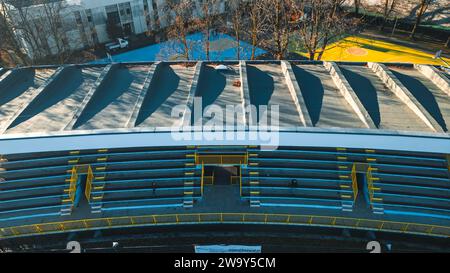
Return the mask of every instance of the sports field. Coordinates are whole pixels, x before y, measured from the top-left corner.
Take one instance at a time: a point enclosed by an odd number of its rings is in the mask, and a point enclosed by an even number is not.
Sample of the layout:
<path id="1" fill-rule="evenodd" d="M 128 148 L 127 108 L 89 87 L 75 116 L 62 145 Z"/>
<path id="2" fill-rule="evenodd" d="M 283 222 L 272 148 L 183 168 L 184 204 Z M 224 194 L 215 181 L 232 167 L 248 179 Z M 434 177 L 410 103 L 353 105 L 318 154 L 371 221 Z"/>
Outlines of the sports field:
<path id="1" fill-rule="evenodd" d="M 184 51 L 182 46 L 178 40 L 170 40 L 161 43 L 148 46 L 138 49 L 132 50 L 112 56 L 114 62 L 142 62 L 184 60 L 185 58 L 182 54 Z M 236 39 L 226 34 L 219 33 L 210 36 L 210 60 L 214 61 L 233 60 L 237 59 Z M 203 33 L 195 33 L 187 37 L 188 45 L 190 49 L 190 60 L 206 60 L 205 47 L 205 37 Z M 252 46 L 245 42 L 241 41 L 240 46 L 240 58 L 243 60 L 248 60 L 251 58 Z M 263 49 L 257 48 L 254 55 L 259 56 L 266 53 Z M 91 63 L 100 63 L 109 62 L 107 58 L 95 61 Z"/>
<path id="2" fill-rule="evenodd" d="M 355 36 L 350 36 L 328 46 L 325 51 L 322 59 L 326 61 L 342 61 L 365 62 L 402 62 L 422 64 L 445 65 L 445 63 L 440 60 L 433 59 L 433 55 L 413 48 L 392 43 Z M 297 52 L 303 56 L 307 56 L 307 53 L 303 52 Z M 450 59 L 446 58 L 446 62 L 450 62 Z"/>

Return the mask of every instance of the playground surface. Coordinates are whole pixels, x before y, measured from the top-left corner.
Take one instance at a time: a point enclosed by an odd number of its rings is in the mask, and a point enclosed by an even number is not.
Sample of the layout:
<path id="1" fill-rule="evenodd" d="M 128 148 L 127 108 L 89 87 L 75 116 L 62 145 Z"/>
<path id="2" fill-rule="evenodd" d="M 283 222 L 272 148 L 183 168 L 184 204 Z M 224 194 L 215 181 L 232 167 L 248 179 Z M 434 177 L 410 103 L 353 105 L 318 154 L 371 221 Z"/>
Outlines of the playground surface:
<path id="1" fill-rule="evenodd" d="M 178 61 L 185 60 L 184 52 L 182 44 L 177 40 L 174 39 L 141 48 L 112 56 L 112 60 L 115 62 L 141 62 L 164 61 Z M 236 39 L 226 34 L 219 33 L 210 35 L 210 55 L 209 59 L 213 61 L 236 60 L 237 59 L 237 52 Z M 206 42 L 204 33 L 196 33 L 191 35 L 187 36 L 188 46 L 190 48 L 189 57 L 190 60 L 205 60 L 207 59 L 205 47 Z M 251 58 L 252 46 L 245 42 L 241 41 L 239 49 L 240 51 L 240 59 L 244 60 L 248 60 Z M 257 47 L 255 52 L 255 56 L 259 56 L 267 52 Z M 101 59 L 92 63 L 103 63 L 108 62 L 108 59 Z"/>
<path id="2" fill-rule="evenodd" d="M 359 36 L 350 36 L 329 45 L 326 49 L 323 55 L 322 60 L 326 61 L 373 62 L 411 63 L 419 64 L 440 65 L 445 65 L 444 61 L 437 59 L 433 59 L 434 55 L 411 47 L 380 40 L 367 38 Z M 297 52 L 303 56 L 307 56 L 306 52 Z M 444 58 L 445 62 L 450 62 L 450 59 Z"/>

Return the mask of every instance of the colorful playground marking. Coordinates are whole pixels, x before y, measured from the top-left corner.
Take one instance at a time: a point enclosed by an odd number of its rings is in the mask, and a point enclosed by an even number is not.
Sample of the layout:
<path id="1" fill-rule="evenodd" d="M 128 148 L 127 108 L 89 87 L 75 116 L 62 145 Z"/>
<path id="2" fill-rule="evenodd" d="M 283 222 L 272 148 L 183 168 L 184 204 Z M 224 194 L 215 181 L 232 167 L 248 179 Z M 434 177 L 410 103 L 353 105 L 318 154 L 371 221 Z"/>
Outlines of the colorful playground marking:
<path id="1" fill-rule="evenodd" d="M 343 61 L 366 62 L 400 62 L 437 65 L 446 65 L 442 60 L 433 59 L 433 55 L 413 48 L 388 42 L 355 36 L 350 36 L 328 46 L 325 51 L 322 59 L 326 61 Z M 300 55 L 307 56 L 303 51 Z M 446 62 L 450 62 L 450 59 L 445 58 Z"/>

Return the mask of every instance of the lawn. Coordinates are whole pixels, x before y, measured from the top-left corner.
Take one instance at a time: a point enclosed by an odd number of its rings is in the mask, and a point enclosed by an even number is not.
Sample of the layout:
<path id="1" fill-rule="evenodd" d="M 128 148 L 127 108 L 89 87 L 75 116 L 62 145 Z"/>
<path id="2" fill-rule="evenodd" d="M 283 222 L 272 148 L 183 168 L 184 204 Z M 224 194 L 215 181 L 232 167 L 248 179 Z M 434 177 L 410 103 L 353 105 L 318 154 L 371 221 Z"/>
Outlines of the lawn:
<path id="1" fill-rule="evenodd" d="M 416 49 L 383 41 L 354 36 L 349 36 L 328 46 L 325 51 L 322 59 L 326 61 L 339 61 L 362 62 L 390 62 L 413 63 L 420 64 L 445 65 L 442 61 L 433 59 L 433 55 Z M 307 56 L 306 52 L 296 52 L 301 55 Z M 450 59 L 446 58 L 446 62 L 450 62 Z"/>

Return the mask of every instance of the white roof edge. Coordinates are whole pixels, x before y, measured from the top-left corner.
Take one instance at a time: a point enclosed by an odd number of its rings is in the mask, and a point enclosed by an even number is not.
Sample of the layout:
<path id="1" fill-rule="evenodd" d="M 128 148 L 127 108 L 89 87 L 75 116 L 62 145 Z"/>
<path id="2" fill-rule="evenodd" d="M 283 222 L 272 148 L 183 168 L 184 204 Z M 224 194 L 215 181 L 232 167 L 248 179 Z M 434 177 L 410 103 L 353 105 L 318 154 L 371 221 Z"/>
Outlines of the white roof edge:
<path id="1" fill-rule="evenodd" d="M 450 137 L 437 137 L 396 135 L 367 134 L 327 132 L 275 132 L 271 133 L 257 132 L 240 132 L 231 139 L 213 140 L 207 140 L 200 134 L 196 135 L 190 131 L 183 134 L 174 135 L 170 132 L 161 133 L 147 132 L 112 133 L 77 135 L 64 134 L 56 136 L 0 139 L 0 155 L 59 151 L 82 150 L 105 148 L 109 149 L 120 148 L 159 147 L 205 145 L 256 145 L 274 148 L 278 146 L 307 147 L 337 147 L 403 151 L 450 154 Z"/>

